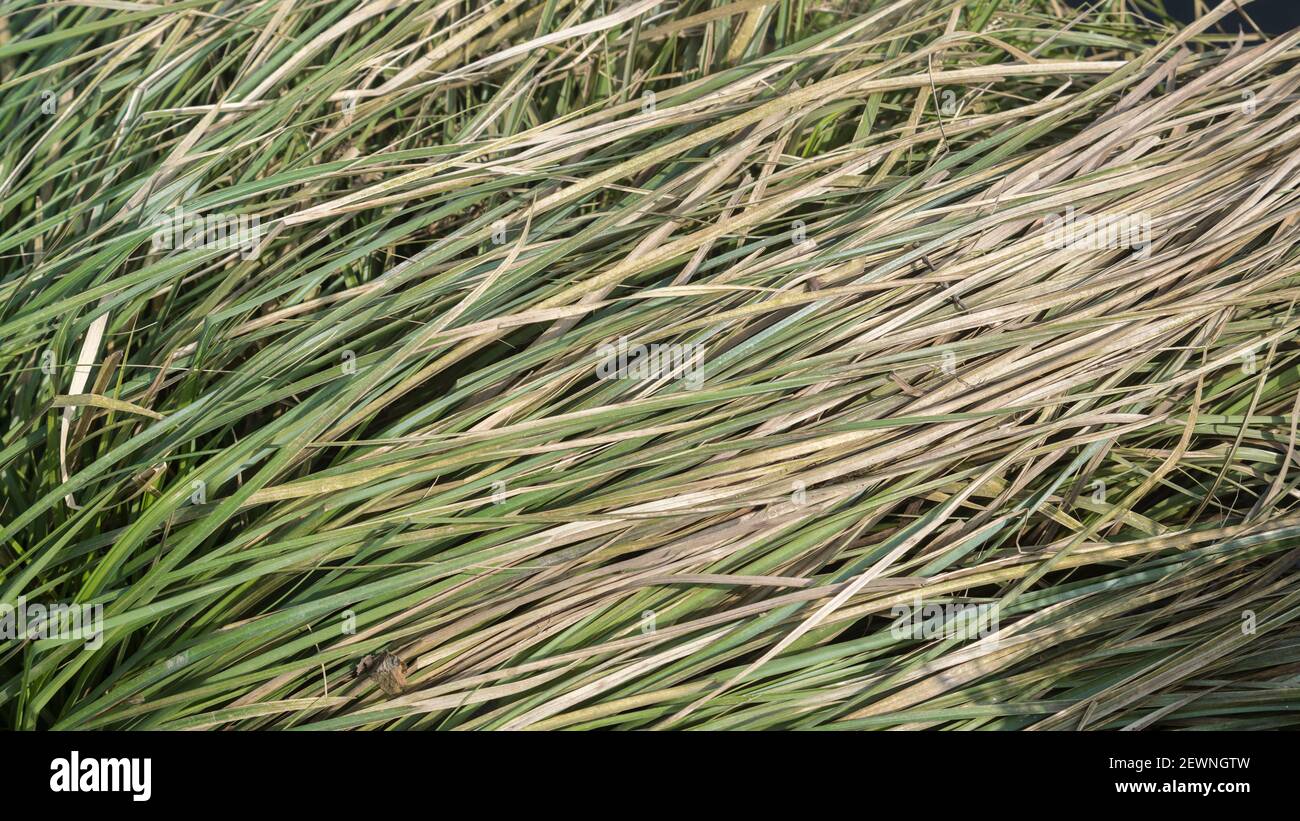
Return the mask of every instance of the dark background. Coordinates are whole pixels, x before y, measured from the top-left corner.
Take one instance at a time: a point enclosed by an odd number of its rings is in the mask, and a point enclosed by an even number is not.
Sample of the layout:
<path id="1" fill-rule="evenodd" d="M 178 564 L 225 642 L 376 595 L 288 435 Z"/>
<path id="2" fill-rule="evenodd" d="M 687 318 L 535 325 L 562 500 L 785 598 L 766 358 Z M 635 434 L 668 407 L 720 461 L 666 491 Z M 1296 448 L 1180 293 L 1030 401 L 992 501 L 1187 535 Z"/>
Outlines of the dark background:
<path id="1" fill-rule="evenodd" d="M 44 810 L 38 814 L 13 810 L 3 817 L 83 821 L 154 814 L 172 821 L 235 813 L 241 818 L 286 818 L 296 821 L 496 821 L 534 821 L 551 817 L 616 821 L 669 814 L 675 819 L 813 817 L 837 811 L 852 821 L 876 821 L 890 807 L 906 807 L 927 816 L 936 811 L 985 818 L 999 805 L 1035 820 L 1082 816 L 1089 810 L 1122 809 L 1117 818 L 1239 818 L 1258 807 L 1272 812 L 1295 801 L 1295 735 L 1269 732 L 982 732 L 960 737 L 940 732 L 674 733 L 156 732 L 0 732 L 1 759 L 6 806 Z M 51 793 L 50 762 L 74 749 L 83 757 L 151 757 L 152 799 L 134 803 L 126 793 Z M 1139 774 L 1110 768 L 1110 758 L 1248 757 L 1246 769 L 1149 769 Z M 1250 793 L 1117 795 L 1115 782 L 1245 782 Z"/>
<path id="2" fill-rule="evenodd" d="M 1272 35 L 1284 33 L 1300 26 L 1300 0 L 1257 0 L 1248 4 L 1242 4 L 1245 11 L 1266 34 Z M 1193 18 L 1193 0 L 1164 0 L 1164 5 L 1171 15 L 1184 22 L 1190 22 Z M 1235 35 L 1239 27 L 1248 33 L 1254 30 L 1235 10 L 1210 31 L 1221 30 Z M 1087 0 L 1067 0 L 1072 5 L 1078 7 L 1087 5 Z M 1218 4 L 1218 0 L 1208 0 L 1207 7 L 1212 8 Z"/>

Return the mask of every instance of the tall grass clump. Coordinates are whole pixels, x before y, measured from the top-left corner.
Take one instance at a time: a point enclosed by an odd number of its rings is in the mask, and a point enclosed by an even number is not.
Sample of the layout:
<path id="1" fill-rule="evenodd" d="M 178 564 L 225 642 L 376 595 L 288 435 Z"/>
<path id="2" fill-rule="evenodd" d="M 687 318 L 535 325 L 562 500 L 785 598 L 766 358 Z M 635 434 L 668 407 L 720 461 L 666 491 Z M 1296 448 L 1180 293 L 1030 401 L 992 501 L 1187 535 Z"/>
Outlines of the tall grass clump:
<path id="1" fill-rule="evenodd" d="M 0 21 L 0 606 L 77 605 L 103 616 L 94 642 L 15 634 L 0 644 L 0 724 L 27 729 L 772 729 L 1270 729 L 1300 723 L 1300 345 L 1300 35 L 1223 34 L 1231 0 L 1179 28 L 1150 0 L 1101 0 L 1075 10 L 1055 0 L 458 0 L 83 2 L 4 1 Z"/>

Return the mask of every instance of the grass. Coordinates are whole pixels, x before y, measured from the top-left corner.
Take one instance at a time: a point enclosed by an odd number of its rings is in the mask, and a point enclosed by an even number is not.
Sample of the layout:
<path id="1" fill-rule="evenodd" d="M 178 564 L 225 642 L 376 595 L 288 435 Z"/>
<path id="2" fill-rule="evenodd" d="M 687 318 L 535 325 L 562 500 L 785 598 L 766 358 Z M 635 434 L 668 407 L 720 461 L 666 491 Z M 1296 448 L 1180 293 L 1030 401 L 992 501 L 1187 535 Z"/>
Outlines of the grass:
<path id="1" fill-rule="evenodd" d="M 18 638 L 0 644 L 0 722 L 22 729 L 1256 729 L 1300 724 L 1300 462 L 1296 453 L 1300 322 L 1300 35 L 1223 34 L 1229 1 L 1181 29 L 1147 0 L 1069 7 L 1053 0 L 682 0 L 78 2 L 0 2 L 0 353 L 0 601 L 103 605 L 102 645 Z M 178 211 L 259 225 L 255 254 L 217 240 L 159 249 L 159 226 Z M 1150 245 L 1062 244 L 1052 230 L 1063 214 L 1140 218 Z M 599 378 L 618 342 L 701 353 L 643 378 Z M 899 630 L 916 606 L 997 615 L 981 636 Z"/>

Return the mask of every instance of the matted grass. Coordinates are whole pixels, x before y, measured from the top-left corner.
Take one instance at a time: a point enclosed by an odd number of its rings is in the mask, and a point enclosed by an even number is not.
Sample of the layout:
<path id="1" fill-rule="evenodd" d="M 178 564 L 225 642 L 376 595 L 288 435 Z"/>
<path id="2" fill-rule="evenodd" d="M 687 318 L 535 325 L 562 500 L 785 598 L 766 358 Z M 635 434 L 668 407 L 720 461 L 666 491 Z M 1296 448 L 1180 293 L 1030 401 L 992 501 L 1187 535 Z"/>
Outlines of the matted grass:
<path id="1" fill-rule="evenodd" d="M 18 2 L 0 2 L 0 371 L 0 601 L 103 605 L 103 642 L 11 640 L 0 646 L 0 717 L 18 728 L 860 729 L 1261 728 L 1300 722 L 1300 468 L 1296 448 L 1300 311 L 1300 34 L 1225 36 L 1214 27 L 1232 1 L 1180 30 L 1152 3 L 1107 0 L 1076 10 L 1051 0 L 681 0 Z M 980 636 L 901 628 L 917 609 L 993 614 Z M 619 346 L 666 346 L 658 367 L 605 378 Z M 178 213 L 217 218 L 190 248 L 169 240 Z M 1121 231 L 1088 233 L 1089 220 L 1114 217 Z M 264 232 L 239 248 L 224 232 L 250 229 Z"/>

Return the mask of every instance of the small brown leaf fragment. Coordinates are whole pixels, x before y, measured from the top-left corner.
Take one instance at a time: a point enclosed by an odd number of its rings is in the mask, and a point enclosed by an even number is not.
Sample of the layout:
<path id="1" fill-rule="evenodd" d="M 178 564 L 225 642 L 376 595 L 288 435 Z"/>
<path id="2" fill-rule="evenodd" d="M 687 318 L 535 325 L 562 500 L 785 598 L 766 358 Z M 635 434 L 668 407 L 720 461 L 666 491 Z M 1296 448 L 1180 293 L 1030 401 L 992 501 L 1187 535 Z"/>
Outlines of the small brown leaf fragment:
<path id="1" fill-rule="evenodd" d="M 390 696 L 397 696 L 402 694 L 407 686 L 405 665 L 400 658 L 388 651 L 365 656 L 356 667 L 355 673 L 357 677 L 365 676 L 375 681 L 382 691 Z"/>

